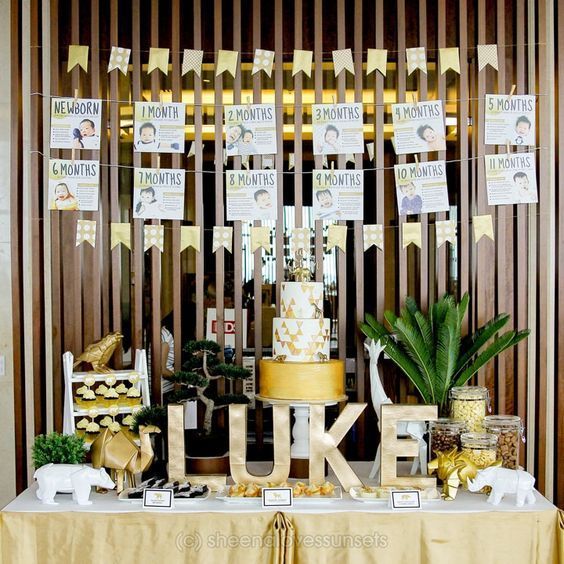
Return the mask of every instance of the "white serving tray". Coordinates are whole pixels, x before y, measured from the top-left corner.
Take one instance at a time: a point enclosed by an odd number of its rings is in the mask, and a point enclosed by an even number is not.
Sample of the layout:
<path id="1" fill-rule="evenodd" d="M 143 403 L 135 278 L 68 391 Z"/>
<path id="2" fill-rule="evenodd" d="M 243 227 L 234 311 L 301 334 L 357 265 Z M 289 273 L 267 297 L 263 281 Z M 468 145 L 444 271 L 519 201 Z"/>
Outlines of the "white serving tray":
<path id="1" fill-rule="evenodd" d="M 262 496 L 255 497 L 251 497 L 229 496 L 229 486 L 224 486 L 217 492 L 216 499 L 229 503 L 242 504 L 256 504 L 261 505 Z M 342 499 L 342 490 L 340 486 L 336 486 L 332 495 L 301 496 L 292 498 L 294 503 L 324 503 L 333 502 Z"/>
<path id="2" fill-rule="evenodd" d="M 382 503 L 387 504 L 389 501 L 389 496 L 376 498 L 377 497 L 365 497 L 361 495 L 362 487 L 351 487 L 349 491 L 350 497 L 356 501 L 368 503 Z M 421 502 L 435 502 L 443 500 L 440 495 L 436 498 L 426 499 L 422 494 L 421 498 Z M 423 492 L 420 493 L 423 494 Z"/>
<path id="3" fill-rule="evenodd" d="M 174 497 L 174 504 L 190 503 L 202 501 L 208 499 L 210 494 L 210 490 L 208 486 L 208 491 L 201 496 L 193 497 L 195 498 L 178 497 Z M 134 503 L 142 504 L 143 498 L 131 499 L 127 498 L 129 491 L 134 488 L 127 488 L 122 491 L 118 496 L 118 500 L 127 502 Z"/>

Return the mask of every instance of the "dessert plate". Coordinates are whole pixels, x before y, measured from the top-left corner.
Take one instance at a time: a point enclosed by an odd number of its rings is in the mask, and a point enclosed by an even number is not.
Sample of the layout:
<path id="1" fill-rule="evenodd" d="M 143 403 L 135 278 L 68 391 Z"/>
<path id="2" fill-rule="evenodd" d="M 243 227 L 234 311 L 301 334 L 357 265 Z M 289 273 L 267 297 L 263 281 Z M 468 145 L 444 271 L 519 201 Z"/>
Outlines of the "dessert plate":
<path id="1" fill-rule="evenodd" d="M 322 503 L 333 502 L 342 499 L 342 490 L 340 486 L 335 486 L 332 495 L 315 495 L 309 496 L 305 495 L 293 498 L 294 503 Z M 216 499 L 218 499 L 227 503 L 244 504 L 256 504 L 261 505 L 261 496 L 255 497 L 231 496 L 229 494 L 229 486 L 223 486 L 217 493 Z"/>
<path id="2" fill-rule="evenodd" d="M 208 490 L 202 495 L 191 498 L 185 497 L 174 497 L 174 502 L 175 504 L 196 502 L 205 500 L 209 497 L 210 493 L 209 487 Z M 127 488 L 122 491 L 118 496 L 118 500 L 133 503 L 137 503 L 141 504 L 143 500 L 142 498 L 136 498 L 132 499 L 128 498 L 128 492 L 135 488 Z"/>
<path id="3" fill-rule="evenodd" d="M 360 502 L 375 503 L 382 503 L 387 504 L 389 500 L 389 493 L 383 497 L 367 497 L 361 495 L 362 487 L 351 487 L 349 491 L 351 498 L 355 500 Z M 441 501 L 440 493 L 436 492 L 438 497 L 434 497 L 428 498 L 425 491 L 421 491 L 421 502 L 437 501 Z M 383 492 L 384 495 L 386 492 Z"/>

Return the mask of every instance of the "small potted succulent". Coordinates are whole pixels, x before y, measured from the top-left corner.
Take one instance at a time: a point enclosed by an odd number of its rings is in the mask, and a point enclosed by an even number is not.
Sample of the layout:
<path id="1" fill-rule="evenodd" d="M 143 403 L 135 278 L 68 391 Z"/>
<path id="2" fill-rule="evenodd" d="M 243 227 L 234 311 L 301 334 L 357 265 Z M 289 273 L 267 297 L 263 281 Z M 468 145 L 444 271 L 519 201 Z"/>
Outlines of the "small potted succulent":
<path id="1" fill-rule="evenodd" d="M 187 442 L 186 447 L 190 471 L 208 473 L 213 471 L 223 473 L 228 469 L 228 434 L 225 429 L 219 430 L 214 427 L 214 414 L 234 403 L 249 403 L 248 397 L 243 394 L 219 394 L 217 388 L 217 382 L 221 380 L 240 381 L 250 377 L 250 371 L 242 367 L 219 360 L 220 347 L 216 342 L 208 340 L 188 341 L 183 350 L 186 356 L 182 369 L 169 378 L 173 382 L 181 388 L 169 399 L 169 403 L 181 403 L 191 399 L 202 403 L 205 407 L 202 428 L 192 432 L 187 432 Z"/>

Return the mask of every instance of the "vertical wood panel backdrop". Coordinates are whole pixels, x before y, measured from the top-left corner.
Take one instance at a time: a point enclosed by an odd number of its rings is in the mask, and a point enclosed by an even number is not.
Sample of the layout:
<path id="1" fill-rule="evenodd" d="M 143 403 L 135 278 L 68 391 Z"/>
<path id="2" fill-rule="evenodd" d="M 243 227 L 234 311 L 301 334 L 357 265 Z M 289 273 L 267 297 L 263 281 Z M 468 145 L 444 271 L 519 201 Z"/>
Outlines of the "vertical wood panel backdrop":
<path id="1" fill-rule="evenodd" d="M 554 188 L 562 172 L 562 150 L 557 144 L 563 124 L 564 89 L 555 90 L 562 63 L 555 53 L 554 20 L 564 26 L 564 11 L 548 0 L 463 0 L 456 5 L 441 0 L 336 2 L 281 0 L 270 3 L 253 0 L 126 1 L 30 0 L 20 5 L 14 0 L 11 44 L 18 71 L 12 70 L 14 126 L 10 132 L 13 194 L 11 224 L 17 483 L 20 491 L 31 473 L 30 448 L 35 433 L 62 428 L 62 352 L 80 353 L 83 346 L 111 330 L 121 330 L 127 337 L 115 360 L 117 367 L 131 362 L 129 349 L 152 347 L 152 399 L 160 395 L 159 362 L 161 318 L 172 310 L 177 368 L 181 363 L 180 345 L 192 337 L 204 337 L 206 308 L 217 307 L 218 339 L 223 348 L 226 310 L 233 308 L 239 325 L 246 307 L 249 318 L 249 344 L 238 333 L 234 342 L 237 363 L 246 355 L 258 358 L 268 352 L 268 307 L 279 308 L 280 285 L 286 269 L 290 228 L 311 225 L 315 228 L 316 278 L 328 283 L 336 326 L 333 355 L 348 359 L 348 393 L 352 400 L 367 401 L 370 391 L 357 323 L 368 310 L 381 319 L 385 308 L 397 310 L 409 291 L 427 306 L 445 291 L 471 294 L 473 301 L 467 324 L 469 331 L 499 311 L 511 313 L 513 327 L 531 327 L 531 338 L 484 370 L 477 380 L 489 386 L 498 413 L 516 413 L 526 421 L 528 443 L 521 462 L 537 476 L 540 490 L 564 505 L 564 477 L 556 472 L 564 452 L 564 389 L 557 361 L 564 359 L 564 308 L 560 297 L 564 289 L 564 204 Z M 279 186 L 278 219 L 273 240 L 275 263 L 262 251 L 249 252 L 249 222 L 235 222 L 234 253 L 210 251 L 212 225 L 233 225 L 225 219 L 222 128 L 224 104 L 245 103 L 247 98 L 276 104 L 278 152 L 275 157 Z M 366 169 L 364 223 L 384 224 L 385 249 L 362 251 L 362 222 L 347 222 L 349 248 L 324 254 L 323 221 L 311 222 L 311 169 L 322 166 L 322 157 L 313 158 L 311 143 L 311 102 L 338 100 L 364 102 L 365 142 L 374 142 L 374 160 L 357 154 L 352 167 Z M 110 222 L 131 221 L 132 166 L 157 166 L 157 156 L 132 155 L 132 102 L 161 99 L 187 102 L 186 151 L 182 156 L 163 156 L 162 166 L 187 169 L 185 222 L 161 222 L 165 228 L 165 251 L 143 251 L 142 221 L 132 221 L 132 250 L 110 247 Z M 452 212 L 422 217 L 423 250 L 401 250 L 401 225 L 406 220 L 397 216 L 391 167 L 398 162 L 390 142 L 390 103 L 412 98 L 443 99 L 449 120 L 447 152 L 427 158 L 446 158 Z M 73 96 L 76 88 L 83 97 L 101 97 L 104 103 L 99 212 L 57 214 L 47 210 L 47 157 L 70 158 L 70 151 L 48 150 L 49 111 L 51 96 Z M 515 83 L 518 92 L 537 95 L 539 205 L 488 207 L 484 185 L 483 155 L 494 149 L 483 144 L 484 94 L 508 92 Z M 350 457 L 371 458 L 375 451 L 373 410 L 369 409 L 346 448 Z M 454 248 L 435 249 L 434 222 L 450 216 L 458 221 L 458 239 Z M 405 47 L 427 47 L 429 73 L 406 76 Z M 74 245 L 77 217 L 97 220 L 97 249 Z M 250 75 L 254 49 L 262 47 L 276 52 L 274 76 Z M 471 216 L 489 212 L 494 218 L 496 241 L 473 241 Z M 438 73 L 438 48 L 460 46 L 461 75 Z M 128 76 L 106 71 L 111 46 L 133 48 Z M 367 48 L 386 48 L 389 55 L 387 76 L 365 74 Z M 203 78 L 180 74 L 184 48 L 204 50 Z M 214 75 L 218 49 L 239 50 L 237 77 Z M 476 44 L 498 43 L 499 69 L 478 72 Z M 202 225 L 202 252 L 180 251 L 180 225 Z M 90 45 L 89 70 L 66 70 L 69 43 Z M 169 74 L 147 73 L 149 47 L 171 48 Z M 331 50 L 347 48 L 353 50 L 355 74 L 334 77 Z M 291 74 L 293 48 L 314 51 L 313 77 Z M 411 389 L 386 365 L 384 380 L 397 401 L 415 401 Z M 257 408 L 255 423 L 257 447 L 265 442 L 267 413 Z M 293 170 L 288 169 L 289 152 L 297 158 Z M 195 159 L 185 155 L 195 140 Z M 564 47 L 564 34 L 559 34 L 557 47 Z M 338 167 L 348 166 L 344 158 L 337 159 Z M 228 167 L 241 168 L 238 157 Z M 91 150 L 83 158 L 99 158 Z"/>

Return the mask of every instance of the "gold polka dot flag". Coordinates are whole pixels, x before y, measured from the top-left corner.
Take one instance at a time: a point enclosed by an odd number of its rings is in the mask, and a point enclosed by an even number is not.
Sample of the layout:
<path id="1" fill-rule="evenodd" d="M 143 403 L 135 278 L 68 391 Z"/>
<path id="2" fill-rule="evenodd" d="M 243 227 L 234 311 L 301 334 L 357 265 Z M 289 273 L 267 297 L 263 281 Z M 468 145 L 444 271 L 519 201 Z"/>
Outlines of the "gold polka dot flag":
<path id="1" fill-rule="evenodd" d="M 111 50 L 108 66 L 107 72 L 110 73 L 113 69 L 118 69 L 122 74 L 127 75 L 129 62 L 131 53 L 131 49 L 113 46 Z"/>
<path id="2" fill-rule="evenodd" d="M 477 45 L 478 61 L 478 68 L 480 72 L 488 64 L 496 70 L 498 70 L 498 49 L 497 44 L 489 44 L 485 45 Z"/>
<path id="3" fill-rule="evenodd" d="M 86 72 L 88 72 L 88 59 L 89 47 L 81 45 L 69 45 L 68 56 L 67 72 L 70 72 L 77 64 Z"/>
<path id="4" fill-rule="evenodd" d="M 90 220 L 82 220 L 77 220 L 76 239 L 76 247 L 85 242 L 89 243 L 94 249 L 96 245 L 96 221 Z"/>
<path id="5" fill-rule="evenodd" d="M 238 51 L 220 50 L 218 52 L 216 67 L 216 76 L 220 75 L 225 71 L 229 72 L 235 79 L 238 57 Z"/>
<path id="6" fill-rule="evenodd" d="M 188 72 L 193 71 L 199 78 L 201 75 L 201 70 L 203 58 L 203 50 L 198 50 L 184 49 L 183 56 L 183 60 L 181 72 L 182 77 L 188 73 Z"/>
<path id="7" fill-rule="evenodd" d="M 335 50 L 332 53 L 333 57 L 334 71 L 335 76 L 337 76 L 344 70 L 349 71 L 353 76 L 355 75 L 354 68 L 354 64 L 352 56 L 352 52 L 350 48 L 349 49 Z"/>
<path id="8" fill-rule="evenodd" d="M 255 51 L 252 70 L 251 74 L 253 75 L 263 70 L 270 78 L 273 68 L 274 57 L 275 53 L 272 51 L 261 49 L 255 49 Z"/>
<path id="9" fill-rule="evenodd" d="M 370 162 L 374 160 L 374 154 L 375 146 L 374 142 L 371 142 L 366 144 L 366 147 L 368 154 Z"/>
<path id="10" fill-rule="evenodd" d="M 331 250 L 332 248 L 336 247 L 340 248 L 344 252 L 346 252 L 347 230 L 347 225 L 328 225 L 327 244 L 327 251 Z"/>
<path id="11" fill-rule="evenodd" d="M 225 248 L 227 251 L 232 252 L 232 244 L 233 228 L 228 226 L 213 226 L 213 235 L 212 252 L 215 252 L 221 248 Z"/>
<path id="12" fill-rule="evenodd" d="M 478 243 L 483 236 L 490 238 L 493 242 L 494 240 L 493 223 L 491 213 L 486 215 L 478 215 L 472 217 L 473 228 L 475 243 Z"/>
<path id="13" fill-rule="evenodd" d="M 295 255 L 296 251 L 301 249 L 305 251 L 306 254 L 310 254 L 311 230 L 308 228 L 292 228 L 291 247 L 291 254 Z"/>
<path id="14" fill-rule="evenodd" d="M 402 223 L 402 248 L 404 249 L 412 243 L 421 248 L 422 244 L 421 223 L 419 222 L 412 222 L 408 223 Z"/>
<path id="15" fill-rule="evenodd" d="M 439 48 L 440 73 L 443 74 L 450 69 L 459 74 L 460 74 L 460 63 L 459 50 L 457 46 L 452 48 Z"/>
<path id="16" fill-rule="evenodd" d="M 122 244 L 131 250 L 131 228 L 130 223 L 111 223 L 110 226 L 111 237 L 110 235 L 111 243 L 111 249 L 115 248 L 118 244 Z"/>
<path id="17" fill-rule="evenodd" d="M 374 245 L 381 250 L 384 250 L 384 240 L 383 225 L 379 224 L 374 224 L 370 225 L 364 225 L 363 228 L 364 250 L 365 252 L 369 248 Z"/>
<path id="18" fill-rule="evenodd" d="M 313 52 L 309 50 L 294 50 L 292 72 L 292 76 L 294 76 L 301 71 L 309 77 L 311 77 L 312 64 L 313 56 Z"/>
<path id="19" fill-rule="evenodd" d="M 408 75 L 412 74 L 418 68 L 427 75 L 427 70 L 426 53 L 424 47 L 406 48 L 406 57 L 407 63 Z"/>
<path id="20" fill-rule="evenodd" d="M 293 153 L 289 153 L 289 157 L 288 170 L 290 170 L 294 169 L 295 163 L 295 154 Z"/>
<path id="21" fill-rule="evenodd" d="M 367 56 L 367 67 L 366 74 L 368 75 L 377 70 L 384 76 L 386 76 L 387 68 L 386 70 L 387 60 L 387 49 L 368 49 Z"/>
<path id="22" fill-rule="evenodd" d="M 262 163 L 263 169 L 274 169 L 274 156 L 272 155 L 263 155 L 262 159 Z"/>
<path id="23" fill-rule="evenodd" d="M 251 252 L 255 253 L 254 252 L 258 249 L 262 247 L 269 255 L 272 251 L 271 240 L 271 231 L 269 227 L 265 226 L 258 226 L 256 227 L 251 227 Z"/>
<path id="24" fill-rule="evenodd" d="M 164 225 L 145 225 L 144 228 L 144 253 L 153 246 L 157 248 L 163 253 L 164 247 Z"/>
<path id="25" fill-rule="evenodd" d="M 438 248 L 442 246 L 447 241 L 454 245 L 456 244 L 457 226 L 456 221 L 452 220 L 447 220 L 443 221 L 435 221 L 436 241 L 436 247 Z"/>
<path id="26" fill-rule="evenodd" d="M 169 48 L 155 48 L 151 47 L 149 53 L 149 59 L 148 63 L 147 74 L 149 74 L 157 69 L 161 70 L 165 75 L 168 75 Z"/>

